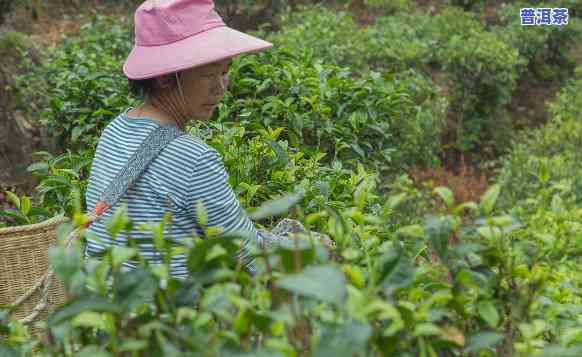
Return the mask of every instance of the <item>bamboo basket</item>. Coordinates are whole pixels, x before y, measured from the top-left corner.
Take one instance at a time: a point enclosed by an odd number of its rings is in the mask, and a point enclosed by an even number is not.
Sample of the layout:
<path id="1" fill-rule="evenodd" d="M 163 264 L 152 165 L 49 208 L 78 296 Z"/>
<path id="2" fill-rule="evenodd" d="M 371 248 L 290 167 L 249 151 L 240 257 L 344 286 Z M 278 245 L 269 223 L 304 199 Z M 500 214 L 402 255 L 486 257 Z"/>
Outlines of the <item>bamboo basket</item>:
<path id="1" fill-rule="evenodd" d="M 59 225 L 69 220 L 68 218 L 59 216 L 47 220 L 40 223 L 14 227 L 0 228 L 0 305 L 14 305 L 18 306 L 11 313 L 11 318 L 20 320 L 27 324 L 32 325 L 32 331 L 35 335 L 40 332 L 32 323 L 46 319 L 49 313 L 64 302 L 66 298 L 65 289 L 61 282 L 49 269 L 48 252 L 50 247 L 56 245 L 56 230 Z"/>

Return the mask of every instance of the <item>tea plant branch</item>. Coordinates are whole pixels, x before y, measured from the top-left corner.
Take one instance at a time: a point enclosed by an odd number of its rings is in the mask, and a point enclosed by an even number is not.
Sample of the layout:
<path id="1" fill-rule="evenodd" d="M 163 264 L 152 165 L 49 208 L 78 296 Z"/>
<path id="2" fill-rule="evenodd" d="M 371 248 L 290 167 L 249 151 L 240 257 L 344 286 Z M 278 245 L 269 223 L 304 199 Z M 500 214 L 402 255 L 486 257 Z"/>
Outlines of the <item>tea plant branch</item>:
<path id="1" fill-rule="evenodd" d="M 262 256 L 265 261 L 265 263 L 267 274 L 268 279 L 267 286 L 270 288 L 272 296 L 275 301 L 279 301 L 279 292 L 278 288 L 274 282 L 273 276 L 273 272 L 269 259 L 267 252 L 266 247 L 263 243 L 261 247 Z"/>

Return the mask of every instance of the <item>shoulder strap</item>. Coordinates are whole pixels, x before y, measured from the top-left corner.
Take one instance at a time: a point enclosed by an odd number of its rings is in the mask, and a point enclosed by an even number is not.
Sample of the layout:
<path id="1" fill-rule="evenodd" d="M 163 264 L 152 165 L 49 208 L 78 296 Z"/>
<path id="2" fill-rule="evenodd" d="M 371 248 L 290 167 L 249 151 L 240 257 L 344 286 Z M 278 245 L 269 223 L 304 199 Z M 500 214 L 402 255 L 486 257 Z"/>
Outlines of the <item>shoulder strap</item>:
<path id="1" fill-rule="evenodd" d="M 175 126 L 169 125 L 162 125 L 155 129 L 145 138 L 137 149 L 130 158 L 127 163 L 107 187 L 102 194 L 95 207 L 91 213 L 96 217 L 100 216 L 108 209 L 116 204 L 126 192 L 141 175 L 153 160 L 163 149 L 168 144 L 177 137 L 187 134 Z"/>

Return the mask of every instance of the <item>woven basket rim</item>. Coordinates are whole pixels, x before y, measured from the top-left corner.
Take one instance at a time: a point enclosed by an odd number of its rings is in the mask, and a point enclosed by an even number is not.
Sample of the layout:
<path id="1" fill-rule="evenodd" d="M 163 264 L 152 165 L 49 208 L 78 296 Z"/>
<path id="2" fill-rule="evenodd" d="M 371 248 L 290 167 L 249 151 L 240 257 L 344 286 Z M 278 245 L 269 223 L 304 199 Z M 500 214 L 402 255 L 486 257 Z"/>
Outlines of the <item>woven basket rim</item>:
<path id="1" fill-rule="evenodd" d="M 59 224 L 66 222 L 70 220 L 70 218 L 63 215 L 58 215 L 44 221 L 38 223 L 18 226 L 0 228 L 0 236 L 5 235 L 16 233 L 28 232 L 50 227 Z"/>

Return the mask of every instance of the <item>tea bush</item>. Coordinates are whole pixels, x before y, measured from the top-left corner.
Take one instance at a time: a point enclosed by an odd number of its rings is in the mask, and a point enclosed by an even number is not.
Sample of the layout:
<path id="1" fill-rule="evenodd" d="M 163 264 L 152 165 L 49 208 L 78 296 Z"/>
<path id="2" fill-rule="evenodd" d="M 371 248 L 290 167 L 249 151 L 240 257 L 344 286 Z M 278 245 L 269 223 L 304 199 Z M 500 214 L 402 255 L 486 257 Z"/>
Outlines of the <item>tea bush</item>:
<path id="1" fill-rule="evenodd" d="M 112 247 L 101 261 L 83 261 L 79 245 L 67 250 L 60 246 L 51 250 L 51 262 L 69 290 L 70 300 L 50 316 L 47 322 L 49 338 L 33 346 L 20 323 L 4 321 L 0 331 L 8 336 L 0 344 L 7 353 L 23 354 L 34 347 L 36 355 L 113 355 L 125 352 L 148 356 L 161 354 L 246 355 L 340 355 L 344 353 L 377 356 L 479 355 L 484 356 L 547 356 L 551 352 L 576 354 L 582 341 L 577 333 L 581 327 L 576 311 L 581 308 L 579 270 L 575 264 L 578 258 L 580 214 L 557 202 L 550 208 L 540 200 L 528 214 L 519 218 L 495 209 L 500 186 L 494 186 L 476 203 L 459 204 L 453 201 L 449 190 L 440 186 L 434 192 L 445 204 L 443 210 L 414 225 L 393 229 L 390 225 L 392 215 L 402 197 L 389 196 L 377 213 L 357 204 L 372 198 L 365 192 L 373 192 L 373 180 L 357 183 L 349 204 L 338 210 L 326 209 L 304 216 L 301 209 L 295 209 L 298 218 L 309 226 L 314 223 L 336 240 L 338 246 L 331 254 L 307 237 L 262 249 L 253 249 L 259 270 L 255 278 L 250 277 L 230 260 L 236 246 L 232 240 L 215 238 L 204 241 L 195 238 L 182 249 L 189 254 L 190 279 L 183 281 L 170 278 L 164 266 L 149 266 L 132 247 Z M 131 221 L 119 210 L 110 223 L 111 230 L 123 230 Z M 138 269 L 126 273 L 119 268 L 129 258 L 141 261 Z M 172 219 L 169 215 L 165 221 L 141 228 L 158 230 Z M 164 239 L 159 250 L 172 254 Z M 552 234 L 560 234 L 561 241 L 556 241 Z M 290 205 L 283 200 L 276 205 Z"/>
<path id="2" fill-rule="evenodd" d="M 569 56 L 568 48 L 582 38 L 580 20 L 571 16 L 569 26 L 537 26 L 524 28 L 520 23 L 519 10 L 524 4 L 503 5 L 499 13 L 501 24 L 490 29 L 486 28 L 475 13 L 462 11 L 459 7 L 445 7 L 438 15 L 410 14 L 401 13 L 391 16 L 380 16 L 371 26 L 359 27 L 349 14 L 333 12 L 321 7 L 305 7 L 301 11 L 285 14 L 281 32 L 271 34 L 269 39 L 278 45 L 298 49 L 307 47 L 313 49 L 313 57 L 342 66 L 349 66 L 358 72 L 365 73 L 370 70 L 394 72 L 414 68 L 428 75 L 436 69 L 444 74 L 450 103 L 449 111 L 455 123 L 447 131 L 453 147 L 465 151 L 471 151 L 483 146 L 493 147 L 498 152 L 502 152 L 508 147 L 512 132 L 512 124 L 505 109 L 510 100 L 518 76 L 527 71 L 533 71 L 540 79 L 563 78 L 572 72 L 572 62 Z M 530 65 L 535 60 L 540 63 L 549 63 L 542 66 Z M 574 6 L 565 1 L 564 6 Z"/>
<path id="3" fill-rule="evenodd" d="M 313 56 L 326 62 L 340 66 L 348 66 L 357 73 L 364 73 L 370 70 L 394 72 L 411 68 L 421 68 L 423 64 L 431 61 L 430 43 L 422 36 L 425 25 L 430 19 L 429 15 L 399 13 L 393 16 L 379 16 L 372 25 L 362 27 L 356 23 L 351 14 L 344 12 L 337 12 L 322 6 L 304 6 L 293 12 L 284 12 L 281 17 L 282 27 L 280 31 L 272 33 L 263 32 L 274 44 L 295 49 L 310 48 L 313 52 Z"/>
<path id="4" fill-rule="evenodd" d="M 296 11 L 287 10 L 280 15 L 281 30 L 276 32 L 258 32 L 279 47 L 287 47 L 304 52 L 299 49 L 309 49 L 313 51 L 313 57 L 323 59 L 325 63 L 334 64 L 341 66 L 348 66 L 356 71 L 364 71 L 368 69 L 367 55 L 370 51 L 366 46 L 369 38 L 360 29 L 351 15 L 343 11 L 337 12 L 320 5 L 308 7 L 302 6 Z"/>
<path id="5" fill-rule="evenodd" d="M 502 6 L 498 12 L 501 24 L 493 28 L 492 32 L 510 46 L 518 50 L 522 60 L 518 68 L 520 72 L 531 71 L 541 80 L 552 78 L 565 78 L 572 74 L 575 62 L 570 58 L 569 49 L 572 45 L 582 40 L 582 23 L 579 18 L 573 17 L 572 11 L 574 6 L 574 2 L 566 1 L 550 2 L 537 2 L 519 2 Z M 521 25 L 520 9 L 527 7 L 565 7 L 570 9 L 570 17 L 567 26 L 529 26 L 525 27 Z"/>
<path id="6" fill-rule="evenodd" d="M 516 67 L 519 63 L 517 51 L 509 47 L 485 29 L 476 15 L 451 7 L 445 9 L 437 16 L 433 16 L 422 31 L 426 37 L 426 41 L 432 45 L 434 59 L 444 75 L 449 89 L 451 106 L 450 110 L 454 118 L 453 148 L 465 151 L 474 151 L 477 145 L 500 147 L 504 146 L 495 133 L 511 131 L 511 127 L 504 118 L 504 107 L 510 100 L 517 74 Z"/>
<path id="7" fill-rule="evenodd" d="M 301 145 L 310 152 L 325 152 L 327 162 L 336 158 L 355 168 L 354 162 L 361 160 L 376 169 L 393 173 L 416 164 L 433 165 L 438 162 L 439 143 L 438 138 L 444 117 L 446 103 L 425 79 L 412 71 L 394 74 L 369 73 L 358 79 L 352 78 L 352 73 L 347 69 L 319 63 L 304 50 L 295 54 L 282 46 L 268 53 L 237 59 L 233 67 L 231 95 L 225 99 L 225 110 L 218 119 L 227 122 L 245 118 L 265 126 L 280 126 L 288 128 L 282 135 L 295 147 Z M 24 109 L 29 109 L 30 116 L 40 115 L 39 122 L 46 127 L 49 133 L 60 141 L 60 146 L 75 149 L 94 147 L 99 134 L 111 116 L 137 101 L 129 95 L 126 81 L 120 72 L 123 58 L 129 50 L 128 28 L 122 20 L 98 16 L 84 27 L 86 38 L 71 38 L 53 53 L 48 54 L 45 64 L 20 78 L 21 102 Z M 39 100 L 35 98 L 39 92 L 47 95 Z M 257 130 L 247 130 L 251 135 Z"/>
<path id="8" fill-rule="evenodd" d="M 338 209 L 344 207 L 348 196 L 355 190 L 355 184 L 361 180 L 374 180 L 374 176 L 361 168 L 356 172 L 344 168 L 338 160 L 328 167 L 321 164 L 322 155 L 310 155 L 288 146 L 287 142 L 278 138 L 282 128 L 264 130 L 250 139 L 245 136 L 246 128 L 239 124 L 221 124 L 215 123 L 207 127 L 192 128 L 193 133 L 204 139 L 220 153 L 229 174 L 230 182 L 243 206 L 250 207 L 257 206 L 271 198 L 300 188 L 304 192 L 302 209 L 308 213 L 325 205 Z M 17 223 L 34 215 L 42 214 L 39 218 L 46 219 L 60 213 L 71 216 L 82 207 L 86 207 L 85 196 L 90 167 L 95 150 L 83 150 L 74 152 L 70 151 L 59 155 L 53 155 L 47 152 L 38 152 L 42 159 L 30 166 L 29 170 L 39 179 L 40 183 L 36 188 L 35 206 L 44 208 L 39 212 L 36 208 L 29 214 L 21 214 L 20 205 L 15 204 L 15 210 L 0 213 L 10 217 L 22 217 Z"/>
<path id="9" fill-rule="evenodd" d="M 477 145 L 483 145 L 503 147 L 503 143 L 491 141 L 497 139 L 495 132 L 511 131 L 511 126 L 503 121 L 504 108 L 510 101 L 514 85 L 517 79 L 516 66 L 518 62 L 517 51 L 513 50 L 501 42 L 492 34 L 485 32 L 481 32 L 468 37 L 461 35 L 453 35 L 442 49 L 436 50 L 441 60 L 443 70 L 452 87 L 451 96 L 451 111 L 456 114 L 456 124 L 455 147 L 464 151 L 470 151 L 475 149 Z"/>
<path id="10" fill-rule="evenodd" d="M 424 73 L 429 74 L 429 65 L 435 63 L 434 50 L 436 43 L 433 39 L 429 39 L 427 33 L 429 27 L 430 16 L 421 14 L 407 14 L 404 13 L 392 16 L 385 16 L 377 18 L 375 22 L 364 30 L 368 37 L 367 61 L 374 70 L 400 71 L 415 67 Z"/>
<path id="11" fill-rule="evenodd" d="M 578 148 L 580 144 L 580 123 L 573 121 L 561 123 L 550 123 L 543 129 L 532 131 L 522 135 L 525 139 L 515 145 L 510 153 L 502 160 L 503 164 L 499 177 L 500 182 L 510 188 L 507 192 L 506 204 L 511 205 L 517 201 L 535 197 L 541 187 L 553 186 L 558 191 L 569 192 L 576 202 L 580 202 L 582 195 L 579 178 L 579 171 L 577 163 L 581 159 Z"/>
<path id="12" fill-rule="evenodd" d="M 169 277 L 167 265 L 150 266 L 133 246 L 111 246 L 102 260 L 83 260 L 80 241 L 68 250 L 60 245 L 50 250 L 51 264 L 69 292 L 69 301 L 48 317 L 46 339 L 30 337 L 23 324 L 9 319 L 9 307 L 0 308 L 0 354 L 48 356 L 188 355 L 221 356 L 469 356 L 576 356 L 582 354 L 582 282 L 580 269 L 582 216 L 576 166 L 578 162 L 580 79 L 571 80 L 550 107 L 554 120 L 547 128 L 534 131 L 505 160 L 498 184 L 492 185 L 478 202 L 456 202 L 450 189 L 441 186 L 427 193 L 414 186 L 408 176 L 381 177 L 389 186 L 379 191 L 378 173 L 432 160 L 439 143 L 431 142 L 439 132 L 445 102 L 437 98 L 431 83 L 415 71 L 355 73 L 343 67 L 318 61 L 311 52 L 280 47 L 277 51 L 237 59 L 232 66 L 232 89 L 209 123 L 196 123 L 190 130 L 220 151 L 233 185 L 244 206 L 263 207 L 252 211 L 258 224 L 270 228 L 274 218 L 290 208 L 289 215 L 333 238 L 337 246 L 328 250 L 306 235 L 263 248 L 250 246 L 259 270 L 255 277 L 249 275 L 231 259 L 238 246 L 233 237 L 184 240 L 179 248 L 157 233 L 157 249 L 166 256 L 182 252 L 188 255 L 189 278 L 183 281 Z M 81 41 L 72 39 L 54 53 L 66 67 L 48 63 L 52 76 L 42 84 L 50 104 L 41 117 L 68 143 L 81 148 L 56 155 L 40 152 L 41 161 L 28 168 L 41 178 L 39 202 L 51 215 L 61 211 L 75 218 L 59 230 L 59 242 L 75 226 L 83 223 L 84 191 L 91 158 L 101 127 L 134 100 L 113 72 L 100 72 L 110 87 L 99 87 L 99 78 L 86 79 L 101 68 L 119 68 L 121 53 L 110 52 L 109 44 L 116 43 L 104 32 L 96 44 L 80 50 Z M 460 38 L 431 35 L 430 28 L 441 34 L 455 29 L 442 16 L 424 33 L 446 49 L 459 45 Z M 446 63 L 452 76 L 475 65 L 460 48 L 458 56 Z M 113 233 L 128 229 L 132 224 L 122 207 L 107 224 Z M 485 41 L 484 46 L 502 49 L 468 17 L 462 17 L 474 37 Z M 168 214 L 162 222 L 140 225 L 142 229 L 160 233 L 173 219 Z M 287 197 L 270 201 L 298 188 L 305 192 L 300 203 Z M 26 220 L 29 204 L 19 197 L 19 218 Z M 139 262 L 139 269 L 124 272 L 121 265 L 129 259 Z M 103 29 L 99 23 L 119 24 L 99 17 L 86 29 Z M 86 116 L 73 140 L 77 110 Z M 90 69 L 87 75 L 70 59 L 78 58 Z M 93 97 L 80 96 L 78 88 L 92 88 Z M 105 49 L 104 67 L 95 51 Z M 103 106 L 112 113 L 98 112 Z M 31 76 L 42 78 L 42 70 Z"/>
<path id="13" fill-rule="evenodd" d="M 367 5 L 370 10 L 376 14 L 386 15 L 391 14 L 402 12 L 409 12 L 414 8 L 412 0 L 364 0 L 365 5 Z"/>
<path id="14" fill-rule="evenodd" d="M 116 18 L 98 15 L 81 27 L 82 37 L 69 37 L 56 50 L 47 52 L 41 65 L 32 67 L 29 72 L 18 79 L 17 86 L 22 110 L 46 129 L 48 136 L 54 138 L 59 149 L 70 148 L 86 148 L 95 146 L 97 138 L 110 117 L 135 102 L 129 97 L 127 81 L 122 79 L 122 59 L 131 49 L 132 42 L 129 29 L 129 21 L 122 17 Z"/>
<path id="15" fill-rule="evenodd" d="M 443 124 L 446 102 L 440 98 L 426 79 L 413 71 L 396 74 L 383 74 L 371 72 L 358 79 L 352 79 L 347 69 L 319 63 L 314 59 L 301 58 L 293 59 L 295 55 L 286 48 L 281 48 L 276 52 L 263 54 L 257 57 L 242 58 L 232 70 L 233 85 L 231 89 L 232 96 L 224 100 L 230 111 L 224 120 L 238 116 L 268 126 L 274 125 L 288 128 L 284 134 L 292 146 L 326 153 L 328 161 L 336 158 L 355 167 L 355 163 L 362 162 L 377 170 L 394 173 L 416 164 L 433 165 L 438 162 L 440 128 Z"/>
<path id="16" fill-rule="evenodd" d="M 582 67 L 578 67 L 576 77 L 572 79 L 560 89 L 560 92 L 556 99 L 548 104 L 548 110 L 552 118 L 552 122 L 575 121 L 582 119 Z"/>
<path id="17" fill-rule="evenodd" d="M 517 68 L 521 63 L 516 50 L 500 40 L 495 34 L 488 32 L 475 14 L 453 7 L 445 7 L 442 12 L 434 16 L 419 14 L 399 14 L 377 18 L 374 24 L 359 28 L 350 16 L 344 13 L 338 14 L 315 6 L 296 13 L 286 15 L 282 30 L 268 37 L 276 44 L 297 49 L 306 47 L 313 48 L 313 56 L 341 66 L 349 66 L 362 74 L 370 70 L 385 72 L 401 71 L 413 68 L 428 75 L 436 69 L 444 74 L 451 104 L 449 109 L 455 123 L 452 134 L 454 148 L 466 151 L 475 149 L 478 144 L 503 147 L 499 133 L 510 133 L 511 125 L 505 117 L 504 107 L 510 101 L 513 88 L 518 75 Z M 328 40 L 330 45 L 323 45 Z"/>
<path id="18" fill-rule="evenodd" d="M 562 88 L 556 100 L 549 105 L 549 109 L 552 115 L 551 121 L 544 127 L 524 132 L 516 142 L 510 153 L 502 159 L 502 167 L 499 174 L 499 181 L 507 188 L 504 198 L 505 205 L 511 205 L 521 200 L 536 198 L 541 188 L 552 187 L 558 192 L 568 192 L 573 201 L 579 203 L 582 198 L 582 186 L 580 186 L 580 171 L 577 164 L 581 160 L 579 147 L 582 143 L 581 125 L 582 113 L 580 112 L 582 83 L 579 77 L 572 80 Z"/>

